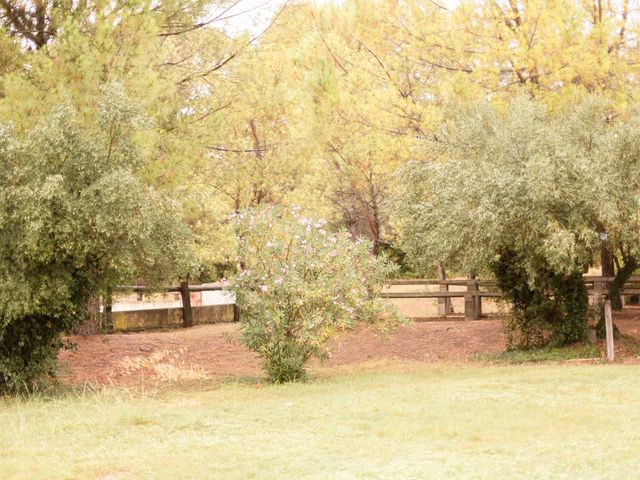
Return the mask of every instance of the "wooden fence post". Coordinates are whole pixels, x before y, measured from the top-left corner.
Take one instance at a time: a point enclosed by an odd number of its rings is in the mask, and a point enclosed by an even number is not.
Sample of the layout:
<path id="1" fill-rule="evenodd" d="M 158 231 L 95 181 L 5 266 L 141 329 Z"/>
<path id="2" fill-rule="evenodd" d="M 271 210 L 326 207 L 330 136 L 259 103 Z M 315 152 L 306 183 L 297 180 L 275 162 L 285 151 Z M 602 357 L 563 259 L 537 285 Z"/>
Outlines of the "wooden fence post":
<path id="1" fill-rule="evenodd" d="M 464 298 L 465 298 L 465 320 L 475 320 L 479 319 L 479 295 L 477 295 L 478 289 L 478 285 L 476 279 L 469 279 L 467 282 L 467 293 Z"/>
<path id="2" fill-rule="evenodd" d="M 450 298 L 438 298 L 438 315 L 446 317 L 451 311 L 450 302 Z M 446 280 L 446 274 L 444 265 L 441 261 L 438 264 L 438 278 L 441 282 Z M 449 290 L 448 285 L 441 284 L 439 287 L 439 290 L 445 292 Z"/>
<path id="3" fill-rule="evenodd" d="M 183 327 L 189 327 L 193 326 L 193 322 L 191 302 L 190 293 L 188 283 L 188 281 L 184 281 L 180 283 L 180 291 L 182 300 L 183 318 Z"/>
<path id="4" fill-rule="evenodd" d="M 143 290 L 141 289 L 137 291 L 136 292 L 136 298 L 139 302 L 143 301 Z M 139 278 L 137 279 L 136 280 L 136 285 L 144 285 L 143 279 Z"/>
<path id="5" fill-rule="evenodd" d="M 611 300 L 607 298 L 604 303 L 605 321 L 606 336 L 607 358 L 609 362 L 613 361 L 615 356 L 614 347 L 614 336 L 612 319 L 612 315 Z"/>
<path id="6" fill-rule="evenodd" d="M 602 305 L 603 299 L 603 282 L 596 280 L 594 280 L 593 306 L 596 307 Z"/>
<path id="7" fill-rule="evenodd" d="M 113 296 L 113 292 L 112 288 L 108 288 L 104 299 L 103 324 L 111 330 L 113 325 L 112 324 L 112 314 Z"/>

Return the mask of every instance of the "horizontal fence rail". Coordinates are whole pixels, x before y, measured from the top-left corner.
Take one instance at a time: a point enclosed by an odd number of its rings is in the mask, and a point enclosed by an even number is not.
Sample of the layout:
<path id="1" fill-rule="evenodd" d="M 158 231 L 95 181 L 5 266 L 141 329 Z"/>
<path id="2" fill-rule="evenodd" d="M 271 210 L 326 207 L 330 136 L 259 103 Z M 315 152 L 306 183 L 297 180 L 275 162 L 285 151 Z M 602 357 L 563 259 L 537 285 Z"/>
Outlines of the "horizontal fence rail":
<path id="1" fill-rule="evenodd" d="M 475 280 L 463 279 L 448 279 L 444 280 L 432 279 L 396 279 L 385 282 L 385 286 L 406 285 L 438 285 L 461 286 L 466 286 L 469 282 Z M 587 287 L 595 283 L 611 283 L 616 277 L 594 276 L 583 276 L 583 279 Z M 480 286 L 497 286 L 497 280 L 491 279 L 476 279 L 475 282 Z M 624 285 L 637 283 L 640 284 L 640 276 L 630 276 Z"/>
<path id="2" fill-rule="evenodd" d="M 385 286 L 406 285 L 436 285 L 459 286 L 466 286 L 470 280 L 464 279 L 449 279 L 445 280 L 429 279 L 399 279 L 397 280 L 392 280 L 385 282 Z M 486 280 L 474 280 L 480 286 L 497 286 L 497 281 L 488 279 Z"/>
<path id="3" fill-rule="evenodd" d="M 119 285 L 113 288 L 114 290 L 127 291 L 138 293 L 150 292 L 148 293 L 157 292 L 172 292 L 174 293 L 183 291 L 181 286 L 171 286 L 154 288 L 146 286 L 136 285 L 131 286 L 125 285 Z M 189 292 L 218 291 L 226 290 L 222 284 L 207 284 L 203 285 L 188 285 Z"/>
<path id="4" fill-rule="evenodd" d="M 382 298 L 432 298 L 436 299 L 443 298 L 462 298 L 471 295 L 479 297 L 499 297 L 503 296 L 503 292 L 490 292 L 474 291 L 470 292 L 466 291 L 428 291 L 426 292 L 383 292 L 381 295 Z"/>

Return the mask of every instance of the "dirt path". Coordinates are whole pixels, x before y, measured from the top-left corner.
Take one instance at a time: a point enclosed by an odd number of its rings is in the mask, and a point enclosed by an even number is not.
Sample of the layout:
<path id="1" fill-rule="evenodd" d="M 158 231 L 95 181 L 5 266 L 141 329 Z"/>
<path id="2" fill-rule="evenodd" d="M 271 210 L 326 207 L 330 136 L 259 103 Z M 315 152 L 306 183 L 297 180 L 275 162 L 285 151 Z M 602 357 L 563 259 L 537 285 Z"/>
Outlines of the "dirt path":
<path id="1" fill-rule="evenodd" d="M 64 382 L 75 384 L 90 383 L 124 385 L 136 385 L 142 382 L 147 382 L 260 375 L 259 363 L 255 356 L 237 341 L 239 324 L 217 324 L 167 331 L 104 335 L 70 338 L 77 349 L 60 352 L 60 374 Z M 478 354 L 502 351 L 506 347 L 501 321 L 496 319 L 473 321 L 442 319 L 437 321 L 411 323 L 387 334 L 362 326 L 343 335 L 334 342 L 328 366 L 341 366 L 379 360 L 404 360 L 424 362 L 457 361 L 468 361 Z M 640 308 L 631 308 L 616 316 L 615 321 L 622 333 L 640 339 Z M 628 347 L 621 352 L 634 358 L 629 361 L 635 361 L 638 351 L 630 352 Z"/>

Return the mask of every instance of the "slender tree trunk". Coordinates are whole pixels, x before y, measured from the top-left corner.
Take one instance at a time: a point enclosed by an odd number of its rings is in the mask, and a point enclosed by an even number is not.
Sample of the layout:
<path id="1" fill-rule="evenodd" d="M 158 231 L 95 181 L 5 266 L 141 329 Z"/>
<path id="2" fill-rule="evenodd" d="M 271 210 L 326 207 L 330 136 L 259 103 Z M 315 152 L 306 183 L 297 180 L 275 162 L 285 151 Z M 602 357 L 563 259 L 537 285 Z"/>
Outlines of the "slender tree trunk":
<path id="1" fill-rule="evenodd" d="M 615 277 L 615 269 L 614 256 L 612 246 L 609 241 L 602 241 L 600 245 L 600 253 L 601 275 L 605 277 Z M 600 305 L 600 314 L 596 328 L 597 338 L 604 338 L 605 330 L 605 322 L 603 305 Z M 612 281 L 608 286 L 609 293 L 607 297 L 611 298 L 616 295 L 612 288 Z M 614 324 L 614 330 L 617 334 L 617 329 Z M 612 305 L 616 303 L 612 301 Z"/>
<path id="2" fill-rule="evenodd" d="M 612 246 L 610 242 L 605 241 L 601 243 L 600 248 L 601 272 L 602 276 L 609 277 L 615 276 L 614 258 Z"/>
<path id="3" fill-rule="evenodd" d="M 608 241 L 603 241 L 600 245 L 600 255 L 601 271 L 601 275 L 605 277 L 615 277 L 615 259 L 611 243 Z M 608 298 L 611 298 L 611 291 Z M 607 283 L 603 284 L 607 285 Z M 610 286 L 609 282 L 608 286 Z"/>
<path id="4" fill-rule="evenodd" d="M 75 326 L 70 333 L 85 336 L 98 334 L 102 330 L 103 324 L 103 316 L 100 310 L 100 306 L 101 302 L 99 297 L 92 297 L 86 305 L 85 320 L 80 324 Z"/>
<path id="5" fill-rule="evenodd" d="M 617 272 L 614 280 L 609 287 L 609 298 L 611 299 L 612 309 L 617 310 L 621 310 L 623 307 L 622 297 L 621 293 L 624 287 L 624 285 L 629 278 L 638 267 L 638 262 L 636 258 L 630 256 L 624 260 L 624 264 Z"/>

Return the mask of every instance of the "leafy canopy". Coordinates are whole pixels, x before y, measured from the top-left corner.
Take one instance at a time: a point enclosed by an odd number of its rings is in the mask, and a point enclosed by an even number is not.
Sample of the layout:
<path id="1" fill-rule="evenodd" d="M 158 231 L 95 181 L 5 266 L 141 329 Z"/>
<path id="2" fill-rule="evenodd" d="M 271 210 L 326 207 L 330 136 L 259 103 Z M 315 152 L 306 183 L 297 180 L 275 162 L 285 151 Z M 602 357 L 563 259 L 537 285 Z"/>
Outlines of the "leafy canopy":
<path id="1" fill-rule="evenodd" d="M 135 175 L 140 165 L 135 133 L 146 124 L 137 107 L 128 100 L 119 85 L 110 85 L 104 91 L 98 106 L 97 122 L 90 127 L 83 127 L 78 123 L 74 109 L 67 104 L 58 107 L 23 137 L 13 135 L 8 125 L 0 128 L 0 239 L 0 389 L 14 390 L 24 385 L 28 387 L 42 375 L 52 373 L 61 332 L 82 321 L 89 298 L 106 293 L 108 287 L 142 276 L 152 284 L 187 272 L 190 267 L 188 258 L 189 232 L 180 220 L 178 204 L 146 185 Z"/>
<path id="2" fill-rule="evenodd" d="M 607 102 L 593 97 L 555 114 L 539 103 L 521 97 L 513 101 L 502 112 L 486 103 L 451 113 L 450 120 L 444 122 L 427 146 L 429 161 L 411 161 L 400 171 L 401 183 L 404 187 L 396 212 L 403 226 L 404 244 L 417 267 L 444 261 L 452 268 L 462 271 L 488 269 L 500 251 L 506 247 L 526 254 L 525 270 L 532 279 L 541 266 L 563 274 L 580 272 L 589 265 L 599 245 L 599 233 L 606 228 L 619 238 L 637 238 L 637 223 L 634 205 L 637 201 L 638 173 L 634 166 L 640 156 L 635 137 L 635 116 L 612 124 L 608 116 Z"/>
<path id="3" fill-rule="evenodd" d="M 637 255 L 638 234 L 639 170 L 638 116 L 635 109 L 618 119 L 614 119 L 608 101 L 591 97 L 554 114 L 541 104 L 519 97 L 501 111 L 486 102 L 467 109 L 453 111 L 428 145 L 429 162 L 410 161 L 401 171 L 400 178 L 404 188 L 396 207 L 396 215 L 403 232 L 403 245 L 415 267 L 423 271 L 440 260 L 456 271 L 492 272 L 514 309 L 514 344 L 527 346 L 549 340 L 564 344 L 584 338 L 588 303 L 581 275 L 594 260 L 601 247 L 600 233 L 607 232 L 611 243 L 631 255 Z"/>

